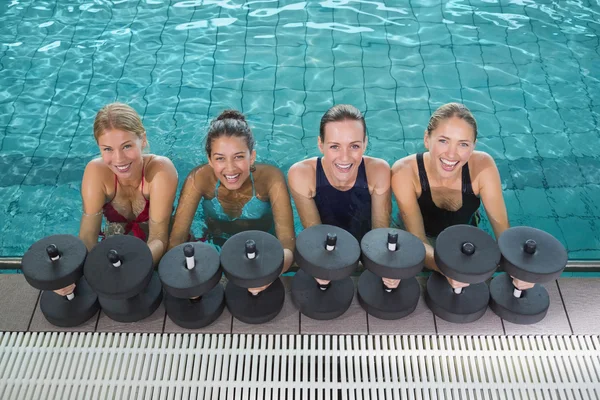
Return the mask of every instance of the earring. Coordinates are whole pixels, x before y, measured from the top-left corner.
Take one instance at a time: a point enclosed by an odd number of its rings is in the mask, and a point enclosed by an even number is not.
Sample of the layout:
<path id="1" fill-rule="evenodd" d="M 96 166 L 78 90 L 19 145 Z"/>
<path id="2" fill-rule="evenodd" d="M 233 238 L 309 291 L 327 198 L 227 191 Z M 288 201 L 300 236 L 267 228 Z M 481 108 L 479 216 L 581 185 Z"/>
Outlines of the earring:
<path id="1" fill-rule="evenodd" d="M 250 167 L 250 172 L 252 172 L 252 173 L 256 171 L 256 168 L 254 164 L 253 163 Z"/>

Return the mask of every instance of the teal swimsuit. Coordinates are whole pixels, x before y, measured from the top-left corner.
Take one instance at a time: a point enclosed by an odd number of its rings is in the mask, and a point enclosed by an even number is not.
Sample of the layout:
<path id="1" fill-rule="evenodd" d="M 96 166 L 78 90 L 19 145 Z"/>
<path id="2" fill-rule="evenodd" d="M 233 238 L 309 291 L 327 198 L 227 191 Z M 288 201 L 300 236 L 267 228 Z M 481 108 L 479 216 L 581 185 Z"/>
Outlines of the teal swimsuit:
<path id="1" fill-rule="evenodd" d="M 233 218 L 226 214 L 221 204 L 218 199 L 218 190 L 220 186 L 220 181 L 217 181 L 214 193 L 214 198 L 209 200 L 204 198 L 202 200 L 202 204 L 205 220 L 213 219 L 222 229 L 210 231 L 206 231 L 203 239 L 211 242 L 219 248 L 230 237 L 239 231 L 243 231 L 251 229 L 264 231 L 273 233 L 274 221 L 270 202 L 265 202 L 260 200 L 256 196 L 254 180 L 251 172 L 250 177 L 252 185 L 252 198 L 244 205 L 240 216 Z"/>

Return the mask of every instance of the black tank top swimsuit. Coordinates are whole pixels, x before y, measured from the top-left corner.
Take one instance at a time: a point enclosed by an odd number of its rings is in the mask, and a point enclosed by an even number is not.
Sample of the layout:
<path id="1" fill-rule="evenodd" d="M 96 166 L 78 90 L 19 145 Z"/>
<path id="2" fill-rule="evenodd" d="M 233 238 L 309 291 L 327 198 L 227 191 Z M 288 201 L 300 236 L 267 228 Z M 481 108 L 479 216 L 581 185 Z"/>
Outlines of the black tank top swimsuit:
<path id="1" fill-rule="evenodd" d="M 480 199 L 474 193 L 472 188 L 469 170 L 468 163 L 463 166 L 462 171 L 462 206 L 459 210 L 451 211 L 437 207 L 433 201 L 427 175 L 424 164 L 423 157 L 423 152 L 416 155 L 421 189 L 421 195 L 418 200 L 423 220 L 426 235 L 430 237 L 436 237 L 447 227 L 459 224 L 467 224 L 477 226 L 478 220 L 478 210 L 480 206 Z"/>
<path id="2" fill-rule="evenodd" d="M 360 241 L 364 235 L 371 229 L 371 197 L 368 185 L 364 158 L 359 166 L 357 177 L 353 187 L 346 191 L 341 191 L 332 186 L 329 182 L 322 167 L 321 158 L 318 157 L 316 167 L 316 193 L 314 198 L 320 217 L 322 223 L 336 226 L 345 229 Z"/>

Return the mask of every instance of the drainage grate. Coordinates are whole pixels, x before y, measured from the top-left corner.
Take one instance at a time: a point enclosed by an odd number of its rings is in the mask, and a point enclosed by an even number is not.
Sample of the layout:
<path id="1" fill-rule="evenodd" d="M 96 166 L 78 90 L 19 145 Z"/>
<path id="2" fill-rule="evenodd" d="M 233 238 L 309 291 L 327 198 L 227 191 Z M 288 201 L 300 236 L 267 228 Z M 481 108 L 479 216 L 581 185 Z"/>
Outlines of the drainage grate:
<path id="1" fill-rule="evenodd" d="M 247 335 L 95 333 L 0 333 L 0 399 L 297 399 L 516 399 L 600 399 L 600 342 L 598 335 L 546 336 L 500 336 L 360 335 L 350 336 L 320 335 Z"/>

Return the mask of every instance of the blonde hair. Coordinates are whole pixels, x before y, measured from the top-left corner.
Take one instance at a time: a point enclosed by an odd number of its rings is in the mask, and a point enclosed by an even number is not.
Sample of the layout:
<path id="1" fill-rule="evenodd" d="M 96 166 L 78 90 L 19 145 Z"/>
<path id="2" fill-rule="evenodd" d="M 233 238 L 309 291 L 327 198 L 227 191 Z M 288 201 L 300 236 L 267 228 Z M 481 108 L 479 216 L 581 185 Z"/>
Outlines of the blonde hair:
<path id="1" fill-rule="evenodd" d="M 93 127 L 94 137 L 97 142 L 107 129 L 118 129 L 133 133 L 140 139 L 144 139 L 145 135 L 145 130 L 141 120 L 137 112 L 127 104 L 115 102 L 105 106 L 97 113 Z"/>
<path id="2" fill-rule="evenodd" d="M 439 126 L 440 122 L 455 117 L 462 119 L 472 127 L 474 131 L 474 140 L 477 140 L 477 124 L 470 110 L 464 105 L 460 103 L 452 102 L 454 103 L 448 103 L 441 106 L 434 112 L 430 118 L 427 128 L 427 132 L 429 135 Z"/>

